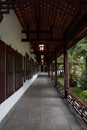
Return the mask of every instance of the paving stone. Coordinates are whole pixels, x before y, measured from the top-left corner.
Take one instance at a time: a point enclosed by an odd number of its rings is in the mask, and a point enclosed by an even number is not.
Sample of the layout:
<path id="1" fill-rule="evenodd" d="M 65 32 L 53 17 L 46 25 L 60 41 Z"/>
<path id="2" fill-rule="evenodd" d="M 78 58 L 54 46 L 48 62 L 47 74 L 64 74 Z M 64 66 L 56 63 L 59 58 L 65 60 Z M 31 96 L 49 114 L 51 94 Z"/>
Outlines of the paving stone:
<path id="1" fill-rule="evenodd" d="M 1 130 L 86 130 L 80 123 L 77 119 L 79 117 L 76 117 L 72 111 L 71 111 L 69 106 L 65 101 L 63 98 L 62 100 L 53 86 L 51 82 L 47 76 L 41 75 L 42 76 L 38 76 L 38 77 L 32 84 L 24 95 L 15 109 L 9 118 L 7 122 L 6 122 Z"/>

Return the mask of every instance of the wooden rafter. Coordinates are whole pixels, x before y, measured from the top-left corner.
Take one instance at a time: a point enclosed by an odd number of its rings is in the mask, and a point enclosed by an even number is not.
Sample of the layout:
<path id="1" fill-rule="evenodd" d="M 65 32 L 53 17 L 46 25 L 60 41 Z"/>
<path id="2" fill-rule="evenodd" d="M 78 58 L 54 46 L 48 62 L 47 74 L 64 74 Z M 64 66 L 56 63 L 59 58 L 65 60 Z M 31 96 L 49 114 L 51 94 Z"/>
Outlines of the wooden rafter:
<path id="1" fill-rule="evenodd" d="M 18 6 L 23 18 L 26 25 L 30 24 L 29 23 L 29 19 L 25 11 L 24 5 L 21 3 L 19 3 Z"/>
<path id="2" fill-rule="evenodd" d="M 61 38 L 57 39 L 55 39 L 51 38 L 53 39 L 47 38 L 42 38 L 36 39 L 38 38 L 33 39 L 35 38 L 29 39 L 31 38 L 25 39 L 27 38 L 22 38 L 22 42 L 26 42 L 30 41 L 31 42 L 40 41 L 44 41 L 55 42 L 59 42 L 57 41 L 63 42 L 65 40 Z"/>
<path id="3" fill-rule="evenodd" d="M 39 33 L 50 33 L 50 31 L 39 30 L 38 34 Z M 37 33 L 37 30 L 33 31 L 35 30 L 29 30 L 29 33 Z M 22 33 L 26 33 L 28 31 L 23 30 Z"/>
<path id="4" fill-rule="evenodd" d="M 41 55 L 46 54 L 56 54 L 53 52 L 49 52 L 51 51 L 43 52 L 34 51 L 30 52 L 33 54 L 37 54 Z"/>
<path id="5" fill-rule="evenodd" d="M 87 33 L 87 24 L 85 28 L 84 26 L 84 29 L 76 36 L 77 40 L 79 37 L 83 38 Z"/>
<path id="6" fill-rule="evenodd" d="M 83 31 L 83 29 L 87 27 L 87 15 L 85 13 L 79 21 L 77 26 L 75 27 L 74 28 L 70 34 L 69 41 L 72 41 L 77 35 Z M 79 34 L 79 36 L 80 36 L 80 35 Z M 79 39 L 78 38 L 78 40 L 79 40 Z"/>
<path id="7" fill-rule="evenodd" d="M 87 0 L 73 0 L 73 2 L 75 2 L 83 4 L 87 4 Z M 67 3 L 65 2 L 69 3 L 72 1 L 69 0 L 62 0 L 62 2 Z M 17 4 L 18 2 L 19 1 L 21 1 L 25 3 L 29 0 L 19 0 L 17 2 L 17 0 L 16 1 Z M 31 0 L 31 3 L 36 3 L 37 0 Z M 38 3 L 42 3 L 43 1 L 42 0 L 38 0 Z M 57 1 L 61 2 L 61 0 L 54 0 Z M 51 1 L 49 2 L 53 2 L 53 0 L 50 0 Z M 48 0 L 46 0 L 46 1 L 50 1 Z"/>
<path id="8" fill-rule="evenodd" d="M 68 29 L 72 26 L 73 22 L 79 14 L 80 9 L 80 5 L 78 5 L 78 8 L 77 6 L 76 10 L 73 15 L 72 18 L 71 18 L 69 23 L 66 27 L 64 31 L 64 33 L 66 33 Z"/>
<path id="9" fill-rule="evenodd" d="M 40 20 L 40 5 L 38 3 L 34 3 L 34 8 L 35 14 L 36 22 Z"/>
<path id="10" fill-rule="evenodd" d="M 53 27 L 55 22 L 55 17 L 56 19 L 58 5 L 56 1 L 54 4 L 52 17 L 51 18 L 50 23 L 51 27 Z"/>
<path id="11" fill-rule="evenodd" d="M 37 3 L 35 3 L 34 6 L 35 12 L 36 24 L 36 28 L 37 38 L 39 38 L 40 25 L 41 20 L 40 19 L 40 5 Z"/>

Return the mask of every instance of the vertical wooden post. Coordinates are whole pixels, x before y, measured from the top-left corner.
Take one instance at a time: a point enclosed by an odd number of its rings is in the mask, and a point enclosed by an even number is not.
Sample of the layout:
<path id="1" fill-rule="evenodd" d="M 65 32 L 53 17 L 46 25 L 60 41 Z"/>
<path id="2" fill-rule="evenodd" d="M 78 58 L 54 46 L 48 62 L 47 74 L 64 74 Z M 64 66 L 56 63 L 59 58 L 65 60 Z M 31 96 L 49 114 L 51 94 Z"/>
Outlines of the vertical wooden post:
<path id="1" fill-rule="evenodd" d="M 68 55 L 67 46 L 68 45 L 64 44 L 64 80 L 65 78 L 64 82 L 65 94 L 65 98 L 67 98 L 67 89 L 69 89 L 69 72 L 68 59 Z"/>
<path id="2" fill-rule="evenodd" d="M 50 63 L 50 80 L 51 78 L 51 61 Z"/>
<path id="3" fill-rule="evenodd" d="M 57 86 L 57 57 L 55 52 L 55 86 Z"/>
<path id="4" fill-rule="evenodd" d="M 48 75 L 51 80 L 51 61 L 50 59 L 48 66 Z"/>
<path id="5" fill-rule="evenodd" d="M 47 67 L 48 77 L 50 77 L 50 64 L 48 62 Z"/>
<path id="6" fill-rule="evenodd" d="M 53 68 L 52 57 L 51 58 L 51 67 L 50 65 L 51 73 L 51 80 L 53 80 Z"/>

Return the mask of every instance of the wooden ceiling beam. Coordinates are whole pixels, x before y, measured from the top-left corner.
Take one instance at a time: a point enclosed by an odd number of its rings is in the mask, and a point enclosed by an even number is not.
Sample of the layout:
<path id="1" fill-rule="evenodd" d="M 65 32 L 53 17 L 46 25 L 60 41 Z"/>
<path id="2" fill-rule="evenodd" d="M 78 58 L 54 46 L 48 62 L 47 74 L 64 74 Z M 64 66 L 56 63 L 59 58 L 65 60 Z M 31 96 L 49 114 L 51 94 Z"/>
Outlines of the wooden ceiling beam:
<path id="1" fill-rule="evenodd" d="M 85 4 L 87 4 L 87 0 L 73 0 L 73 2 Z M 26 3 L 28 0 L 15 0 L 15 4 L 16 3 L 20 2 L 18 1 Z M 64 2 L 67 3 L 65 2 L 69 3 L 72 1 L 68 0 L 62 0 L 62 2 Z M 37 1 L 37 0 L 30 0 L 31 3 L 36 3 Z M 38 2 L 38 3 L 42 3 L 43 1 L 42 0 L 38 0 Z M 58 1 L 61 2 L 61 0 L 55 0 L 57 3 Z M 49 0 L 46 0 L 46 2 L 49 2 Z M 50 0 L 50 2 L 53 2 L 53 0 Z"/>
<path id="2" fill-rule="evenodd" d="M 87 33 L 87 25 L 75 38 L 79 39 L 77 38 L 81 37 L 82 40 L 82 36 L 83 38 Z"/>
<path id="3" fill-rule="evenodd" d="M 22 38 L 22 42 L 29 42 L 30 41 L 31 42 L 42 41 L 55 42 L 59 42 L 57 41 L 62 42 L 65 40 L 63 38 L 55 39 L 51 38 L 53 39 L 47 38 L 42 38 L 36 39 L 38 38 L 35 39 L 31 38 L 33 39 L 27 38 L 29 39 L 25 38 Z"/>
<path id="4" fill-rule="evenodd" d="M 49 52 L 51 51 L 43 52 L 32 51 L 31 54 L 35 54 L 38 55 L 36 54 L 43 55 L 50 53 L 48 54 L 54 54 L 56 52 Z"/>
<path id="5" fill-rule="evenodd" d="M 39 33 L 50 33 L 52 32 L 48 31 L 39 30 Z M 37 33 L 37 30 L 33 31 L 35 30 L 29 30 L 29 33 Z M 23 30 L 22 33 L 27 33 L 27 31 Z"/>

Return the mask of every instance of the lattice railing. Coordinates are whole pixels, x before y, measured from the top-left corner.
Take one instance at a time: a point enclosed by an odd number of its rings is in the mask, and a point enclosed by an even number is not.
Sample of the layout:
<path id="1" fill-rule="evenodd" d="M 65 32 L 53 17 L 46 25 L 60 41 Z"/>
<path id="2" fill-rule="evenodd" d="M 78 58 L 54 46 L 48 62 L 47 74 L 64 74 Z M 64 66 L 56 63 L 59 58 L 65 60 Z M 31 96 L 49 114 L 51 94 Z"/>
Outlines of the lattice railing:
<path id="1" fill-rule="evenodd" d="M 67 99 L 68 101 L 78 113 L 84 120 L 87 124 L 87 103 L 83 101 L 77 96 L 74 94 L 69 90 L 67 90 Z M 63 98 L 65 95 L 65 93 L 64 86 L 62 86 L 59 82 L 57 88 L 58 88 L 61 95 Z"/>
<path id="2" fill-rule="evenodd" d="M 68 89 L 67 93 L 68 93 L 67 99 L 70 104 L 72 104 L 72 105 L 74 108 L 85 121 L 87 122 L 87 103 L 86 103 L 83 101 L 78 97 L 70 91 Z"/>

